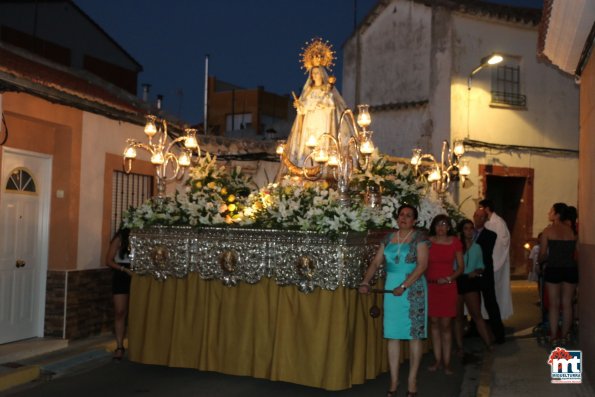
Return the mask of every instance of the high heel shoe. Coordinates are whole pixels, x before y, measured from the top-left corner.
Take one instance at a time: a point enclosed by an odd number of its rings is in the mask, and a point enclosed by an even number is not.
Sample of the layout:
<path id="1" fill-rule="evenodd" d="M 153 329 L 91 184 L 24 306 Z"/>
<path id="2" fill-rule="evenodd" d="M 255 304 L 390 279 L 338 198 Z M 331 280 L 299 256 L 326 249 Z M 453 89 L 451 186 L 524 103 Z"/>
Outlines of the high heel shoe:
<path id="1" fill-rule="evenodd" d="M 114 354 L 112 358 L 113 360 L 120 361 L 123 359 L 125 352 L 125 348 L 123 347 L 118 347 L 114 350 Z"/>

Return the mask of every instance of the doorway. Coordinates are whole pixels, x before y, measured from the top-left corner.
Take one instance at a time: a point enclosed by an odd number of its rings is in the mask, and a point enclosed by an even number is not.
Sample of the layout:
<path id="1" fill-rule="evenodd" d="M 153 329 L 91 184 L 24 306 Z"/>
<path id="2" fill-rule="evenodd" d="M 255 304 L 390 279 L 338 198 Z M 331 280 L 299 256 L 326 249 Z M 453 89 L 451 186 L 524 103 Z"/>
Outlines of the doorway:
<path id="1" fill-rule="evenodd" d="M 46 155 L 3 147 L 0 188 L 0 344 L 35 337 L 43 337 L 43 330 L 48 249 L 49 211 L 51 175 L 51 157 Z"/>
<path id="2" fill-rule="evenodd" d="M 498 214 L 505 220 L 511 235 L 510 252 L 510 272 L 512 276 L 525 277 L 528 272 L 528 254 L 524 246 L 527 242 L 532 240 L 533 214 L 533 190 L 534 170 L 529 168 L 522 168 L 480 165 L 480 173 L 483 177 L 483 197 L 490 198 L 494 203 Z"/>

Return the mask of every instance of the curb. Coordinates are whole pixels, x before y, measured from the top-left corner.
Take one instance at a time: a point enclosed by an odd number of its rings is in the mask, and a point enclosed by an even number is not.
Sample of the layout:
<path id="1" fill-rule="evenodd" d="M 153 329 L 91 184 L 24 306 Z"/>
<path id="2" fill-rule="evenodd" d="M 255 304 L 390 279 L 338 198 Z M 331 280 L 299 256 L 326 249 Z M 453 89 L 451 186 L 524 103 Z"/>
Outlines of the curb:
<path id="1" fill-rule="evenodd" d="M 6 373 L 0 375 L 0 392 L 35 380 L 39 378 L 41 371 L 40 366 L 36 365 L 29 365 L 16 368 Z"/>
<path id="2" fill-rule="evenodd" d="M 486 352 L 483 361 L 479 378 L 479 385 L 477 391 L 477 397 L 489 397 L 491 393 L 491 389 L 492 371 L 494 359 L 494 352 Z"/>

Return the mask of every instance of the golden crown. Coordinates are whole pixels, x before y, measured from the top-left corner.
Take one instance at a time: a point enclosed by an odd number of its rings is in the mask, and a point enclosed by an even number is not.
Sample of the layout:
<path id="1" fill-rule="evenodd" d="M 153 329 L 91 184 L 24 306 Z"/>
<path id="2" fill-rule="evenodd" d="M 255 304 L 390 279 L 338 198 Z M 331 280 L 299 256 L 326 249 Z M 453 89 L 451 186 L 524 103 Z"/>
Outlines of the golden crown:
<path id="1" fill-rule="evenodd" d="M 312 67 L 320 66 L 330 69 L 334 66 L 335 53 L 332 49 L 332 45 L 327 41 L 323 42 L 322 38 L 314 38 L 305 43 L 307 47 L 302 48 L 301 59 L 303 66 L 306 70 L 310 70 Z"/>

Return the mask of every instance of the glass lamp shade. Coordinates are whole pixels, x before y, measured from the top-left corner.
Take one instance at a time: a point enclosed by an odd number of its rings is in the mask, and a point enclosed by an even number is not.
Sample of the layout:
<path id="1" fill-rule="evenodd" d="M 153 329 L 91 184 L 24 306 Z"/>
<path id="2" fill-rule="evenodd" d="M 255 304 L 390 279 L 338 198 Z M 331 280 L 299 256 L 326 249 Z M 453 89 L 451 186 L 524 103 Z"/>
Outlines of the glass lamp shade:
<path id="1" fill-rule="evenodd" d="M 333 153 L 330 154 L 329 157 L 327 164 L 332 167 L 336 167 L 339 166 L 340 162 L 339 158 L 337 154 L 333 152 Z"/>
<path id="2" fill-rule="evenodd" d="M 284 152 L 284 144 L 280 143 L 282 144 L 279 144 L 276 148 L 276 154 L 278 155 L 282 155 Z"/>
<path id="3" fill-rule="evenodd" d="M 151 157 L 151 163 L 155 165 L 160 165 L 164 163 L 164 157 L 162 153 L 160 152 L 156 152 L 158 153 L 154 153 Z"/>
<path id="4" fill-rule="evenodd" d="M 373 153 L 374 149 L 374 146 L 371 140 L 367 140 L 363 142 L 360 147 L 360 152 L 365 155 L 369 155 Z"/>
<path id="5" fill-rule="evenodd" d="M 458 157 L 462 156 L 465 152 L 464 145 L 462 141 L 458 140 L 454 142 L 453 146 L 453 150 L 454 154 Z"/>
<path id="6" fill-rule="evenodd" d="M 315 148 L 317 146 L 317 142 L 316 138 L 312 133 L 311 136 L 310 134 L 306 143 L 306 146 L 311 149 Z"/>
<path id="7" fill-rule="evenodd" d="M 421 156 L 422 150 L 418 148 L 416 148 L 412 150 L 412 156 L 410 161 L 411 165 L 415 166 L 419 165 L 421 160 Z"/>
<path id="8" fill-rule="evenodd" d="M 178 159 L 178 164 L 183 167 L 185 167 L 189 166 L 191 162 L 191 158 L 188 152 L 184 151 L 183 150 Z"/>
<path id="9" fill-rule="evenodd" d="M 150 115 L 146 117 L 147 121 L 144 129 L 144 133 L 150 138 L 152 138 L 157 132 L 157 128 L 155 123 L 156 117 Z"/>
<path id="10" fill-rule="evenodd" d="M 437 166 L 433 168 L 431 172 L 428 176 L 428 178 L 427 178 L 429 182 L 435 182 L 441 179 L 441 175 L 440 171 Z"/>
<path id="11" fill-rule="evenodd" d="M 124 157 L 132 159 L 136 157 L 137 153 L 135 148 L 133 147 L 127 147 L 124 153 Z"/>
<path id="12" fill-rule="evenodd" d="M 362 104 L 358 106 L 357 124 L 361 127 L 365 129 L 367 127 L 371 124 L 371 117 L 369 111 L 369 106 L 370 105 Z"/>
<path id="13" fill-rule="evenodd" d="M 470 175 L 471 173 L 470 166 L 469 168 L 468 160 L 464 160 L 461 164 L 460 171 L 459 170 L 460 175 L 466 177 Z"/>
<path id="14" fill-rule="evenodd" d="M 329 155 L 327 150 L 325 149 L 320 149 L 316 151 L 314 155 L 314 161 L 318 163 L 326 163 L 329 159 Z"/>
<path id="15" fill-rule="evenodd" d="M 184 145 L 186 148 L 193 149 L 198 147 L 198 143 L 196 139 L 196 130 L 194 129 L 186 129 L 186 138 L 184 141 Z"/>

